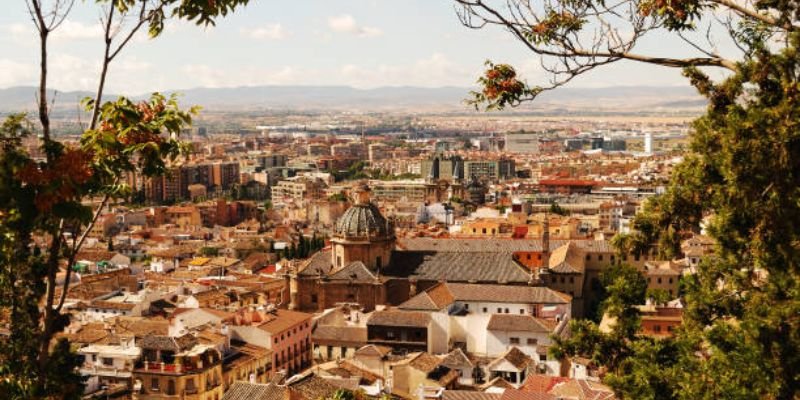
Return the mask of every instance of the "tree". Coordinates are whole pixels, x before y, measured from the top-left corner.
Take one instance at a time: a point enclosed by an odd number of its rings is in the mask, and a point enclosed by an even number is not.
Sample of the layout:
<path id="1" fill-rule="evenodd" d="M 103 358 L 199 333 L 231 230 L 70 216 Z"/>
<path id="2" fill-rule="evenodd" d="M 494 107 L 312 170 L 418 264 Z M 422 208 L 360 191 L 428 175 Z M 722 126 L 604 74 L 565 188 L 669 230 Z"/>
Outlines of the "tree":
<path id="1" fill-rule="evenodd" d="M 60 263 L 73 266 L 76 256 L 92 228 L 110 200 L 128 197 L 131 193 L 123 178 L 133 170 L 147 177 L 163 173 L 168 162 L 178 157 L 184 149 L 177 137 L 198 109 L 181 110 L 175 97 L 166 98 L 158 93 L 139 103 L 123 98 L 107 102 L 101 98 L 110 64 L 142 26 L 147 25 L 151 38 L 160 35 L 166 18 L 173 17 L 195 21 L 199 24 L 213 24 L 216 17 L 225 15 L 248 0 L 220 0 L 212 2 L 201 0 L 100 0 L 95 3 L 102 8 L 105 50 L 96 97 L 82 102 L 93 116 L 78 145 L 65 145 L 53 138 L 50 122 L 51 101 L 48 97 L 48 55 L 50 34 L 59 28 L 74 7 L 74 0 L 25 0 L 39 39 L 40 77 L 37 95 L 39 142 L 43 160 L 35 160 L 21 147 L 21 140 L 33 132 L 34 128 L 24 115 L 13 115 L 5 119 L 0 129 L 0 254 L 0 311 L 10 335 L 0 341 L 0 390 L 5 398 L 80 398 L 83 383 L 75 370 L 80 361 L 72 352 L 68 340 L 52 340 L 70 321 L 62 311 L 69 287 L 72 268 L 66 268 L 64 284 L 56 286 Z M 82 202 L 97 197 L 100 205 L 94 210 Z"/>
<path id="2" fill-rule="evenodd" d="M 546 1 L 538 8 L 526 1 L 513 0 L 501 3 L 481 0 L 455 0 L 462 5 L 462 20 L 472 26 L 499 25 L 509 30 L 529 50 L 542 56 L 554 78 L 545 86 L 530 86 L 522 81 L 511 66 L 491 63 L 480 80 L 483 90 L 473 94 L 473 104 L 491 109 L 513 106 L 532 99 L 542 91 L 555 88 L 588 71 L 623 59 L 679 68 L 708 103 L 706 114 L 695 121 L 688 153 L 673 174 L 667 193 L 649 201 L 634 222 L 635 233 L 615 239 L 621 251 L 639 253 L 653 249 L 666 258 L 680 255 L 679 240 L 700 231 L 701 221 L 716 242 L 715 254 L 702 260 L 695 273 L 683 281 L 684 320 L 674 337 L 658 340 L 637 335 L 627 336 L 615 328 L 611 334 L 602 333 L 589 321 L 574 322 L 573 339 L 557 345 L 555 351 L 563 356 L 582 355 L 594 358 L 607 372 L 604 379 L 622 398 L 679 399 L 793 399 L 800 396 L 800 261 L 800 174 L 800 86 L 798 81 L 800 33 L 800 6 L 796 2 L 711 0 L 601 2 L 556 0 Z M 685 41 L 687 49 L 699 55 L 685 58 L 672 58 L 665 54 L 635 54 L 635 45 L 655 33 Z M 724 37 L 736 50 L 723 57 L 711 39 Z M 725 71 L 712 80 L 710 67 Z M 623 309 L 633 306 L 620 301 Z"/>

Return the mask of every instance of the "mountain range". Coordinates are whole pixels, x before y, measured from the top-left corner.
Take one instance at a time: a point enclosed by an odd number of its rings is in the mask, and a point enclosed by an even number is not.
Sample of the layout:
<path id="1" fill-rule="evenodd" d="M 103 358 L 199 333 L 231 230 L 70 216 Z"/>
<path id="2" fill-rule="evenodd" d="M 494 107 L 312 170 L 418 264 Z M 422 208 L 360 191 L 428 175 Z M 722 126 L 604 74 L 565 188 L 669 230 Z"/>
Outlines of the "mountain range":
<path id="1" fill-rule="evenodd" d="M 202 105 L 206 110 L 221 111 L 297 110 L 341 110 L 385 111 L 400 110 L 431 111 L 469 111 L 463 100 L 469 96 L 470 88 L 462 87 L 450 87 L 430 88 L 409 86 L 362 89 L 345 86 L 250 86 L 226 88 L 197 88 L 173 91 L 181 94 L 181 103 Z M 707 103 L 690 87 L 619 86 L 598 88 L 561 88 L 543 93 L 536 101 L 523 107 L 522 111 L 561 112 L 660 112 L 697 111 Z M 35 87 L 18 86 L 0 90 L 0 112 L 30 111 L 35 109 Z M 80 99 L 93 94 L 85 91 L 56 91 L 54 107 L 56 113 L 75 113 Z M 136 99 L 145 98 L 144 94 L 132 97 Z M 106 99 L 117 97 L 109 94 Z"/>

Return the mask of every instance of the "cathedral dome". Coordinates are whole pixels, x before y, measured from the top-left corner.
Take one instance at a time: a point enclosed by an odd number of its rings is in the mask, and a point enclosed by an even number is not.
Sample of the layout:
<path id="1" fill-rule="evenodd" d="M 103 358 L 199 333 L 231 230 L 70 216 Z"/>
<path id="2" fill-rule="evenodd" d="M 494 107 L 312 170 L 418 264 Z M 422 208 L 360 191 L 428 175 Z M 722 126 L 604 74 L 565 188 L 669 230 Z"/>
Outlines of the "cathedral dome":
<path id="1" fill-rule="evenodd" d="M 381 214 L 377 207 L 371 203 L 356 204 L 349 208 L 336 223 L 334 230 L 334 235 L 345 238 L 350 237 L 356 237 L 385 238 L 391 236 L 388 222 Z"/>
<path id="2" fill-rule="evenodd" d="M 336 223 L 334 229 L 334 236 L 341 238 L 370 238 L 381 239 L 393 236 L 393 229 L 388 221 L 383 216 L 375 205 L 369 201 L 369 188 L 364 186 L 358 190 L 355 204 L 347 210 L 345 212 Z"/>

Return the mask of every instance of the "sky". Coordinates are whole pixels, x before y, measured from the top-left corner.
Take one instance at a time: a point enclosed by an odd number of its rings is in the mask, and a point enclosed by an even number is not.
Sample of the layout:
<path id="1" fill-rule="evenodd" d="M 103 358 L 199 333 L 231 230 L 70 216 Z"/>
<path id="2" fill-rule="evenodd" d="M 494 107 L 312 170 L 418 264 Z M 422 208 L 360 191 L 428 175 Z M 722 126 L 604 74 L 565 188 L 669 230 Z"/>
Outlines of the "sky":
<path id="1" fill-rule="evenodd" d="M 546 82 L 547 76 L 541 69 L 538 59 L 505 31 L 498 29 L 472 30 L 461 25 L 452 0 L 252 0 L 248 6 L 219 21 L 215 27 L 199 27 L 187 22 L 169 22 L 163 36 L 150 40 L 143 31 L 112 64 L 108 86 L 109 93 L 132 95 L 155 91 L 176 90 L 199 87 L 225 87 L 267 85 L 344 85 L 362 88 L 389 86 L 472 86 L 481 71 L 485 60 L 510 63 L 518 68 L 523 78 L 533 84 Z M 91 90 L 96 86 L 102 52 L 100 10 L 93 0 L 77 0 L 75 9 L 53 37 L 51 47 L 51 87 L 61 90 Z M 37 84 L 38 42 L 23 0 L 6 0 L 0 19 L 0 88 Z M 580 77 L 569 84 L 574 87 L 631 86 L 635 85 L 664 86 L 687 85 L 679 70 L 630 62 L 620 62 Z M 678 45 L 656 37 L 643 44 L 643 50 L 679 50 Z"/>

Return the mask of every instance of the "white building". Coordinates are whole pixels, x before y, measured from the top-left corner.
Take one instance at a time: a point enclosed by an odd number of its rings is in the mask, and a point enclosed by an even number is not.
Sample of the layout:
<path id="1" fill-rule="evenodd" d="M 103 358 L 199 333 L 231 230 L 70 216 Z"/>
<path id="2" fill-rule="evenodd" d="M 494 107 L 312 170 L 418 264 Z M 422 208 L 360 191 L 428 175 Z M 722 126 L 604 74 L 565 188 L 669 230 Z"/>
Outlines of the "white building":
<path id="1" fill-rule="evenodd" d="M 128 387 L 131 383 L 132 372 L 136 362 L 141 354 L 141 349 L 135 346 L 134 337 L 120 339 L 119 345 L 90 345 L 79 349 L 78 353 L 85 357 L 84 363 L 80 368 L 80 374 L 87 378 L 86 382 L 85 393 L 93 393 L 105 387 L 110 388 L 119 386 Z"/>

